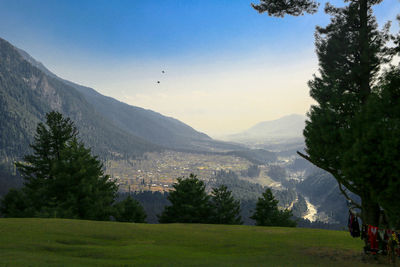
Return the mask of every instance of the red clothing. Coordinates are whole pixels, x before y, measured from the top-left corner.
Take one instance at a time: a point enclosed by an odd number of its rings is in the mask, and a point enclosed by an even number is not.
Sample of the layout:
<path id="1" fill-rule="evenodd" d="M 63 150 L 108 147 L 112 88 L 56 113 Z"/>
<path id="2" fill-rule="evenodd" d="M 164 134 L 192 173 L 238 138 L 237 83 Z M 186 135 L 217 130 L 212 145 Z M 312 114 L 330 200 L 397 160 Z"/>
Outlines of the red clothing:
<path id="1" fill-rule="evenodd" d="M 368 234 L 370 245 L 371 251 L 377 251 L 378 249 L 378 240 L 377 242 L 378 227 L 373 226 L 369 225 L 368 226 Z"/>

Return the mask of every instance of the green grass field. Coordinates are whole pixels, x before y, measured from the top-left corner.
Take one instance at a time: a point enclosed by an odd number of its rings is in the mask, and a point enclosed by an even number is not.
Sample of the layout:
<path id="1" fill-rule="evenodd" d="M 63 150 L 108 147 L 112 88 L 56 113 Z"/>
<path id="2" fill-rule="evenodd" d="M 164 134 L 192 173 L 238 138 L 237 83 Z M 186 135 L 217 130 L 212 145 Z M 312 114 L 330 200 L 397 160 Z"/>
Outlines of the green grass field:
<path id="1" fill-rule="evenodd" d="M 157 225 L 54 219 L 0 219 L 0 266 L 343 266 L 365 266 L 361 261 L 361 253 L 362 243 L 361 239 L 353 239 L 347 232 L 310 229 L 269 227 L 184 224 L 169 224 Z"/>

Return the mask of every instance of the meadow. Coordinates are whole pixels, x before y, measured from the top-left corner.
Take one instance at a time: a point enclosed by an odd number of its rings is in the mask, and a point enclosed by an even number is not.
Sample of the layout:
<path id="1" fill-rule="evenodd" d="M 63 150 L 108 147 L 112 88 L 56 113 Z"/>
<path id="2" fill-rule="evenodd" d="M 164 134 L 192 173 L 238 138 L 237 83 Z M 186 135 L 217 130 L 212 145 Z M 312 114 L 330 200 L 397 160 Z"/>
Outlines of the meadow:
<path id="1" fill-rule="evenodd" d="M 60 219 L 0 219 L 0 266 L 342 266 L 374 266 L 361 262 L 361 253 L 363 242 L 359 239 L 353 239 L 348 232 L 342 231 L 296 228 L 186 224 L 143 224 L 108 222 Z"/>

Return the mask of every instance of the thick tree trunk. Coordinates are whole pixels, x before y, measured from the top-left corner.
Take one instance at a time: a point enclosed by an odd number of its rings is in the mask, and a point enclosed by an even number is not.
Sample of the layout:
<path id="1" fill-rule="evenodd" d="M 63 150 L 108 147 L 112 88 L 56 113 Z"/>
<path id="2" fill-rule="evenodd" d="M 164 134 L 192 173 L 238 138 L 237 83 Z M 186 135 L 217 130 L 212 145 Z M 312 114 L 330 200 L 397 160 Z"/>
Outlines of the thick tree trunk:
<path id="1" fill-rule="evenodd" d="M 375 226 L 379 226 L 380 213 L 380 209 L 379 205 L 376 201 L 372 199 L 369 193 L 366 193 L 366 194 L 362 196 L 362 210 L 361 215 L 363 223 L 363 224 L 367 224 Z"/>
<path id="2" fill-rule="evenodd" d="M 361 203 L 362 208 L 361 213 L 362 224 L 365 225 L 379 226 L 380 214 L 380 209 L 379 205 L 376 201 L 372 199 L 369 192 L 367 192 L 361 197 L 362 205 Z M 365 238 L 364 241 L 365 246 L 368 247 L 368 238 Z"/>

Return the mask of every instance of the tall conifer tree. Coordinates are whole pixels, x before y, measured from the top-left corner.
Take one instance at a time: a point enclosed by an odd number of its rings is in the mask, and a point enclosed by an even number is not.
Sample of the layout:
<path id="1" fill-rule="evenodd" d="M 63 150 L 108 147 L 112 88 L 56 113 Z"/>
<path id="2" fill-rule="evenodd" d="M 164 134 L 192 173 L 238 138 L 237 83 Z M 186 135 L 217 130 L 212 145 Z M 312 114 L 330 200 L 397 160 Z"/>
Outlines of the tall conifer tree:
<path id="1" fill-rule="evenodd" d="M 115 209 L 114 212 L 116 221 L 124 222 L 145 223 L 147 215 L 142 205 L 130 195 L 128 197 L 114 205 Z"/>
<path id="2" fill-rule="evenodd" d="M 211 212 L 210 199 L 205 190 L 205 186 L 204 182 L 198 179 L 196 175 L 190 173 L 190 177 L 186 178 L 178 178 L 178 181 L 173 186 L 175 190 L 168 195 L 168 199 L 172 205 L 170 206 L 166 206 L 163 212 L 159 217 L 159 223 L 173 223 L 177 222 L 184 223 L 209 223 Z"/>
<path id="3" fill-rule="evenodd" d="M 256 209 L 254 213 L 250 218 L 256 221 L 256 226 L 278 226 L 291 227 L 295 227 L 297 223 L 291 219 L 293 213 L 289 210 L 278 210 L 278 202 L 273 195 L 271 189 L 268 188 L 262 195 L 258 200 L 256 205 Z"/>
<path id="4" fill-rule="evenodd" d="M 317 101 L 317 105 L 312 106 L 308 116 L 304 133 L 306 140 L 306 154 L 298 153 L 312 163 L 332 174 L 338 182 L 340 190 L 355 208 L 359 208 L 364 223 L 378 225 L 380 214 L 379 200 L 373 192 L 370 177 L 367 172 L 355 172 L 349 159 L 349 153 L 358 139 L 362 138 L 362 133 L 368 130 L 369 124 L 360 124 L 356 118 L 365 112 L 367 106 L 374 93 L 372 89 L 377 80 L 380 68 L 385 63 L 391 61 L 386 44 L 390 36 L 388 32 L 389 25 L 385 26 L 382 31 L 377 30 L 377 24 L 371 7 L 382 0 L 349 0 L 344 8 L 336 8 L 327 3 L 325 11 L 332 16 L 331 23 L 325 28 L 317 27 L 316 38 L 317 53 L 319 61 L 319 74 L 309 83 L 311 96 Z M 311 0 L 298 0 L 294 1 L 278 0 L 261 0 L 259 5 L 252 5 L 260 12 L 266 12 L 272 16 L 301 15 L 305 12 L 311 13 L 315 12 L 317 3 Z M 348 190 L 360 196 L 361 204 L 354 201 L 348 193 Z M 368 153 L 352 156 L 368 157 Z M 387 180 L 388 176 L 382 178 Z"/>
<path id="5" fill-rule="evenodd" d="M 311 96 L 317 101 L 318 105 L 312 106 L 304 133 L 306 144 L 307 159 L 319 167 L 331 173 L 339 183 L 339 187 L 355 208 L 361 209 L 363 222 L 368 224 L 379 225 L 380 209 L 377 201 L 371 194 L 371 190 L 366 184 L 367 174 L 353 175 L 346 175 L 343 171 L 346 159 L 345 155 L 358 137 L 348 134 L 361 125 L 355 123 L 354 119 L 363 109 L 371 95 L 371 87 L 375 81 L 381 65 L 386 60 L 384 50 L 387 39 L 387 31 L 379 32 L 375 20 L 370 11 L 367 20 L 367 41 L 363 40 L 364 36 L 360 32 L 362 25 L 359 14 L 360 4 L 352 2 L 347 6 L 343 8 L 326 7 L 326 12 L 332 15 L 332 22 L 326 28 L 317 28 L 316 41 L 317 53 L 320 65 L 320 75 L 309 82 Z M 356 203 L 345 190 L 349 190 L 361 197 L 361 203 Z M 366 50 L 369 59 L 363 63 L 361 47 Z"/>
<path id="6" fill-rule="evenodd" d="M 242 224 L 240 213 L 240 201 L 233 199 L 232 192 L 228 190 L 228 188 L 224 185 L 222 185 L 217 188 L 213 188 L 212 192 L 211 201 L 212 213 L 212 217 L 211 222 L 217 224 Z"/>
<path id="7" fill-rule="evenodd" d="M 15 215 L 29 217 L 35 216 L 48 217 L 58 217 L 103 220 L 108 220 L 112 212 L 112 205 L 116 195 L 117 187 L 114 181 L 110 180 L 108 175 L 104 175 L 102 165 L 97 158 L 91 155 L 91 150 L 86 148 L 82 142 L 78 141 L 77 136 L 78 132 L 72 121 L 68 118 L 64 118 L 59 112 L 54 111 L 46 114 L 46 124 L 40 123 L 37 128 L 34 142 L 31 146 L 33 150 L 33 154 L 24 157 L 24 162 L 17 163 L 17 167 L 25 181 L 24 187 L 20 193 L 11 192 L 12 196 L 7 195 L 2 202 L 2 210 L 6 216 L 11 217 Z M 23 210 L 15 211 L 16 207 Z M 19 201 L 23 196 L 24 202 Z"/>

